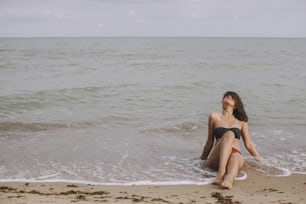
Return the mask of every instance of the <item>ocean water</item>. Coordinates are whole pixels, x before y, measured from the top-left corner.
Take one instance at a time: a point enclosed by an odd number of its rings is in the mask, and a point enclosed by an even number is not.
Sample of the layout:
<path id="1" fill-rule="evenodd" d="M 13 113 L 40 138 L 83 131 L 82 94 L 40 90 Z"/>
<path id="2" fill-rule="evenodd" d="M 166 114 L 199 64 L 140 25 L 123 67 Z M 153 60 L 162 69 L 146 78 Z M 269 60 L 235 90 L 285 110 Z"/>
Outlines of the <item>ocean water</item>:
<path id="1" fill-rule="evenodd" d="M 251 137 L 264 160 L 255 163 L 241 143 L 246 162 L 245 169 L 251 168 L 265 175 L 284 176 L 293 173 L 306 174 L 306 39 L 264 38 L 20 38 L 0 38 L 0 180 L 14 180 L 51 181 L 66 180 L 78 182 L 111 184 L 148 183 L 208 183 L 215 173 L 201 164 L 199 159 L 207 134 L 207 121 L 209 113 L 221 110 L 221 99 L 224 92 L 232 90 L 240 94 L 250 119 L 249 126 Z"/>

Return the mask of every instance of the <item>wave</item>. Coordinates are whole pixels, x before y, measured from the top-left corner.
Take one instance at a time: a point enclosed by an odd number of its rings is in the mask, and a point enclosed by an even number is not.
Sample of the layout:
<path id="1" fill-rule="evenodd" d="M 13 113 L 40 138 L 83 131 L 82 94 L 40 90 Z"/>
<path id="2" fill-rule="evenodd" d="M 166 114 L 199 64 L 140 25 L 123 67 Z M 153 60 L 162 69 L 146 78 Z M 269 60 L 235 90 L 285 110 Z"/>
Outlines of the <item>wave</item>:
<path id="1" fill-rule="evenodd" d="M 141 132 L 158 132 L 175 133 L 193 133 L 201 131 L 204 127 L 204 125 L 196 122 L 183 122 L 185 123 L 181 123 L 174 125 L 169 125 L 168 127 L 150 128 L 145 129 Z"/>
<path id="2" fill-rule="evenodd" d="M 169 131 L 173 131 L 186 132 L 196 132 L 202 128 L 202 125 L 198 123 L 194 122 L 186 122 L 184 123 L 175 125 L 175 126 L 169 129 Z"/>
<path id="3" fill-rule="evenodd" d="M 74 126 L 76 125 L 66 124 L 47 123 L 38 123 L 34 122 L 32 123 L 14 122 L 0 122 L 0 131 L 7 131 L 9 132 L 14 131 L 33 132 L 40 131 L 44 131 L 52 129 L 67 128 L 71 128 L 69 127 Z"/>
<path id="4" fill-rule="evenodd" d="M 134 86 L 134 84 L 121 84 L 114 86 L 103 86 L 99 87 L 93 86 L 83 87 L 65 88 L 45 90 L 39 90 L 24 92 L 17 93 L 10 95 L 1 97 L 0 106 L 0 113 L 3 112 L 8 114 L 21 112 L 25 110 L 30 110 L 47 109 L 53 107 L 63 107 L 67 109 L 73 105 L 95 104 L 99 104 L 103 102 L 107 99 L 113 100 L 112 96 L 113 97 L 122 93 L 130 86 Z"/>
<path id="5" fill-rule="evenodd" d="M 0 53 L 3 52 L 3 53 L 8 52 L 13 52 L 17 50 L 13 49 L 0 49 Z"/>
<path id="6" fill-rule="evenodd" d="M 267 160 L 263 159 L 259 161 L 254 161 L 247 159 L 245 164 L 246 168 L 254 169 L 256 171 L 266 176 L 289 176 L 291 175 L 291 171 L 289 169 L 279 166 L 273 165 Z"/>

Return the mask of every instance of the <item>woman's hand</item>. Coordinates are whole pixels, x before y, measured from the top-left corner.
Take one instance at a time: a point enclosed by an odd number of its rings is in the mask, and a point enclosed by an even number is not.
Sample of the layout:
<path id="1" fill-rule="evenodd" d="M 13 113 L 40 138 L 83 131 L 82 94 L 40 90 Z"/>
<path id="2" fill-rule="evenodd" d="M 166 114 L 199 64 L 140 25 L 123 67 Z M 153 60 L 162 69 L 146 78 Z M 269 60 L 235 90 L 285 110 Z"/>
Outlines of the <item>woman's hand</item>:
<path id="1" fill-rule="evenodd" d="M 262 157 L 258 156 L 254 156 L 256 157 L 253 157 L 255 161 L 259 161 L 258 162 L 262 160 Z"/>

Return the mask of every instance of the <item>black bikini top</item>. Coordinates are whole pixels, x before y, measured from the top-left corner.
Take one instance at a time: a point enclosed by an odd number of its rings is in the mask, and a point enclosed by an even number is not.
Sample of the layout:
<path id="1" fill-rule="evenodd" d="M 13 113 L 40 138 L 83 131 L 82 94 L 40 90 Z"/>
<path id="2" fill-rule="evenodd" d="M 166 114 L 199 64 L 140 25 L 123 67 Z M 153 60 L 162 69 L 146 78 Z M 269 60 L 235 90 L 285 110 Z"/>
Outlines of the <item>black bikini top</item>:
<path id="1" fill-rule="evenodd" d="M 217 127 L 219 128 L 215 128 L 214 131 L 214 137 L 217 139 L 221 138 L 227 131 L 232 131 L 234 134 L 236 139 L 240 139 L 241 134 L 241 130 L 240 129 L 236 127 L 231 128 Z"/>

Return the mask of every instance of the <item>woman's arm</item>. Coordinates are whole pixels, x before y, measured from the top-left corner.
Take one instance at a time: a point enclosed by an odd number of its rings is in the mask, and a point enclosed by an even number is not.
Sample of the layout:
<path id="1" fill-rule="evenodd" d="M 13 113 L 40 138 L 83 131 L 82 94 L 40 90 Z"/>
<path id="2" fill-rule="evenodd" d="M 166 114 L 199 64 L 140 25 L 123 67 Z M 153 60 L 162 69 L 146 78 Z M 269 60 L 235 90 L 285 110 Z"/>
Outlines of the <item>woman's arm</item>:
<path id="1" fill-rule="evenodd" d="M 242 135 L 244 143 L 245 146 L 249 153 L 254 157 L 256 158 L 254 159 L 259 159 L 260 157 L 260 156 L 255 146 L 251 140 L 251 139 L 249 135 L 248 124 L 246 121 L 244 124 L 243 122 L 242 129 Z"/>
<path id="2" fill-rule="evenodd" d="M 208 136 L 202 152 L 200 159 L 205 160 L 206 160 L 213 146 L 214 142 L 213 132 L 214 128 L 214 122 L 213 115 L 211 114 L 209 115 L 208 130 Z"/>

